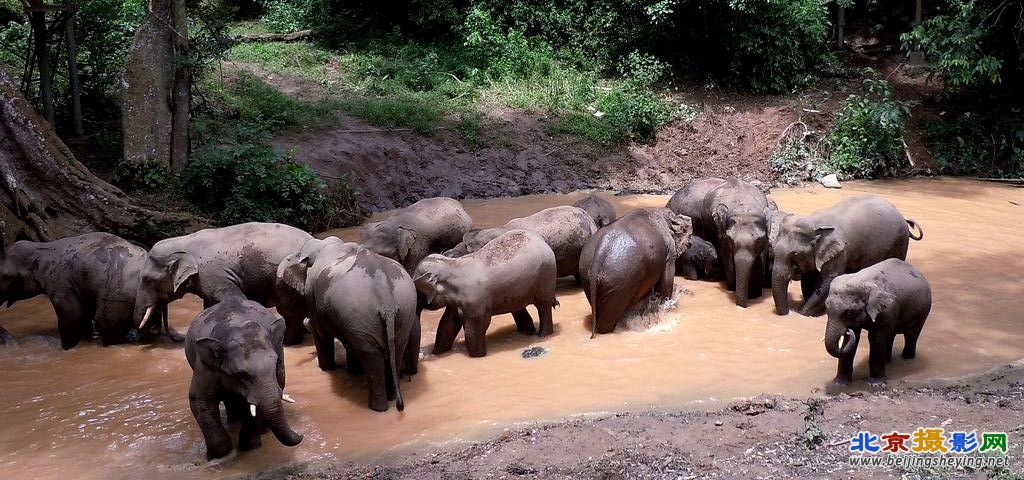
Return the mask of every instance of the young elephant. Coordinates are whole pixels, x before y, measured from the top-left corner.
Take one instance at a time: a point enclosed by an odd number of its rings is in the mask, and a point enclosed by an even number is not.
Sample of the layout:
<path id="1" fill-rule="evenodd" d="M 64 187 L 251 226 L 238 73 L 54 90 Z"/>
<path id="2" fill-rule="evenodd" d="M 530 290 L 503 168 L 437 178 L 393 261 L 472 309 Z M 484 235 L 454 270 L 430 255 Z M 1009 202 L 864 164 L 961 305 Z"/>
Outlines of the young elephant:
<path id="1" fill-rule="evenodd" d="M 803 217 L 792 215 L 783 218 L 774 247 L 774 263 L 772 269 L 772 291 L 778 315 L 786 315 L 789 311 L 788 285 L 791 279 L 800 279 L 805 303 L 799 313 L 809 316 L 821 315 L 825 310 L 825 303 L 832 280 L 842 274 L 856 272 L 888 258 L 905 260 L 910 238 L 921 240 L 923 232 L 915 221 L 906 219 L 891 203 L 878 196 L 858 196 L 841 201 L 835 205 Z M 919 236 L 911 236 L 908 226 L 919 230 Z"/>
<path id="2" fill-rule="evenodd" d="M 231 452 L 232 444 L 221 418 L 219 407 L 223 401 L 230 422 L 240 420 L 242 424 L 238 444 L 239 451 L 253 450 L 261 445 L 261 435 L 267 426 L 282 444 L 289 446 L 299 445 L 303 437 L 291 429 L 286 420 L 282 405 L 285 376 L 283 347 L 284 323 L 259 304 L 242 298 L 231 298 L 201 312 L 192 323 L 186 335 L 185 350 L 186 358 L 193 371 L 189 392 L 190 409 L 202 431 L 207 448 L 207 459 L 222 458 Z"/>
<path id="3" fill-rule="evenodd" d="M 544 336 L 553 333 L 552 310 L 558 303 L 555 297 L 556 268 L 555 255 L 544 239 L 537 234 L 526 230 L 509 230 L 472 253 L 458 258 L 430 255 L 420 265 L 416 272 L 415 281 L 418 292 L 427 299 L 427 308 L 434 310 L 446 307 L 438 328 L 433 353 L 439 354 L 450 350 L 459 330 L 464 327 L 467 351 L 472 358 L 486 356 L 486 333 L 493 315 L 512 313 L 519 332 Z M 530 303 L 536 306 L 539 316 L 539 331 L 535 329 L 533 321 L 526 308 Z"/>
<path id="4" fill-rule="evenodd" d="M 284 259 L 278 269 L 278 289 L 285 290 L 284 294 L 304 298 L 313 333 L 319 367 L 323 370 L 335 370 L 334 338 L 340 339 L 346 350 L 347 366 L 351 373 L 365 372 L 369 393 L 369 408 L 378 411 L 388 411 L 390 400 L 395 399 L 398 411 L 404 410 L 404 402 L 399 383 L 399 365 L 405 365 L 410 374 L 415 373 L 418 357 L 420 327 L 417 312 L 416 290 L 411 278 L 398 262 L 381 256 L 358 244 L 346 243 L 334 236 L 324 240 L 310 239 L 299 252 Z"/>
<path id="5" fill-rule="evenodd" d="M 695 235 L 691 235 L 691 244 L 677 260 L 676 265 L 676 271 L 689 280 L 698 280 L 699 278 L 712 279 L 717 279 L 721 274 L 718 255 L 712 244 Z"/>
<path id="6" fill-rule="evenodd" d="M 585 245 L 580 260 L 580 269 L 584 292 L 592 308 L 594 325 L 592 334 L 612 332 L 627 310 L 646 297 L 657 295 L 664 299 L 672 296 L 676 262 L 679 252 L 685 252 L 690 244 L 692 225 L 689 217 L 677 215 L 667 208 L 644 208 L 630 212 L 609 226 L 598 231 Z"/>
<path id="7" fill-rule="evenodd" d="M 839 359 L 837 374 L 834 381 L 839 384 L 852 382 L 853 362 L 862 329 L 867 330 L 870 343 L 870 356 L 869 360 L 870 382 L 875 385 L 885 384 L 885 364 L 891 361 L 894 337 L 903 333 L 905 340 L 902 357 L 909 360 L 915 357 L 917 341 L 931 308 L 931 291 L 928 282 L 920 272 L 909 264 L 899 259 L 888 259 L 855 273 L 838 276 L 832 282 L 826 305 L 828 319 L 824 340 L 826 350 L 830 355 Z"/>
<path id="8" fill-rule="evenodd" d="M 18 241 L 8 249 L 0 267 L 0 302 L 6 301 L 8 306 L 43 293 L 49 297 L 56 313 L 62 347 L 66 350 L 76 346 L 82 338 L 92 336 L 94 324 L 104 345 L 123 343 L 133 324 L 132 318 L 139 273 L 145 261 L 147 251 L 127 241 L 108 233 L 89 233 L 50 242 Z M 175 331 L 172 336 L 180 341 L 180 336 Z M 166 317 L 162 322 L 166 328 Z"/>
<path id="9" fill-rule="evenodd" d="M 429 254 L 442 252 L 455 246 L 472 227 L 472 221 L 459 202 L 453 199 L 444 197 L 436 197 L 421 200 L 398 211 L 383 221 L 365 224 L 360 231 L 360 243 L 379 255 L 398 261 L 410 275 L 414 272 L 419 262 Z"/>
<path id="10" fill-rule="evenodd" d="M 706 195 L 701 215 L 705 238 L 716 246 L 728 288 L 735 291 L 735 301 L 738 306 L 747 307 L 750 298 L 761 297 L 767 260 L 768 224 L 766 216 L 768 201 L 763 192 L 755 186 L 737 179 L 730 179 Z"/>
<path id="11" fill-rule="evenodd" d="M 284 257 L 299 250 L 312 236 L 301 230 L 287 225 L 272 223 L 246 223 L 222 228 L 205 229 L 185 236 L 166 239 L 155 244 L 146 257 L 137 289 L 134 318 L 138 324 L 144 325 L 155 307 L 161 307 L 190 293 L 200 296 L 207 308 L 229 298 L 247 298 L 268 307 L 277 306 L 286 323 L 285 346 L 301 343 L 304 332 L 302 314 L 295 311 L 297 306 L 278 301 L 274 289 L 277 267 Z"/>
<path id="12" fill-rule="evenodd" d="M 558 277 L 578 275 L 580 253 L 587 240 L 597 231 L 598 227 L 588 213 L 581 208 L 570 206 L 561 206 L 544 209 L 532 215 L 511 220 L 501 227 L 479 230 L 471 230 L 465 234 L 461 243 L 451 250 L 444 252 L 446 256 L 455 257 L 479 250 L 494 239 L 509 231 L 517 229 L 527 230 L 540 235 L 554 252 Z"/>
<path id="13" fill-rule="evenodd" d="M 590 194 L 582 199 L 574 203 L 573 206 L 580 208 L 587 212 L 592 218 L 599 229 L 613 222 L 616 218 L 614 207 L 606 200 L 594 194 Z"/>
<path id="14" fill-rule="evenodd" d="M 701 222 L 704 200 L 708 193 L 726 182 L 724 179 L 712 177 L 691 180 L 677 191 L 666 204 L 666 208 L 670 209 L 676 214 L 690 217 L 693 225 L 693 235 L 703 238 L 707 238 Z"/>

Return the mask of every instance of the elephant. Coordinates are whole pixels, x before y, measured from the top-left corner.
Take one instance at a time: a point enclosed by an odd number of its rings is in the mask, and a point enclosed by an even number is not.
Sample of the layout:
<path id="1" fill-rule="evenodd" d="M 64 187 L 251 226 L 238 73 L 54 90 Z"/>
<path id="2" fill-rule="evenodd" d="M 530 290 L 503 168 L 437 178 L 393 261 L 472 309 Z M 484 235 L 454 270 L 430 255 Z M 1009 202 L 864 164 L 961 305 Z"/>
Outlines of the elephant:
<path id="1" fill-rule="evenodd" d="M 692 235 L 690 245 L 678 258 L 676 264 L 676 272 L 681 274 L 685 278 L 689 280 L 698 280 L 699 278 L 716 279 L 721 275 L 721 271 L 717 252 L 712 244 L 695 235 Z"/>
<path id="2" fill-rule="evenodd" d="M 0 301 L 10 305 L 43 293 L 48 296 L 56 313 L 62 348 L 66 350 L 78 345 L 82 338 L 92 337 L 94 327 L 104 345 L 124 343 L 131 329 L 138 278 L 146 257 L 146 250 L 116 236 L 106 233 L 88 233 L 49 242 L 18 241 L 8 249 L 0 267 Z M 180 341 L 182 336 L 168 329 L 171 338 Z M 167 328 L 166 317 L 161 310 L 162 328 Z"/>
<path id="3" fill-rule="evenodd" d="M 677 191 L 667 203 L 666 207 L 672 210 L 676 214 L 690 217 L 693 224 L 693 235 L 706 239 L 707 232 L 702 228 L 701 221 L 704 199 L 709 192 L 727 182 L 723 179 L 712 177 L 691 180 Z"/>
<path id="4" fill-rule="evenodd" d="M 229 422 L 241 421 L 238 445 L 239 452 L 251 450 L 261 446 L 261 435 L 267 427 L 283 445 L 297 446 L 304 437 L 291 429 L 285 417 L 282 401 L 288 399 L 283 393 L 285 378 L 283 343 L 286 328 L 283 322 L 258 303 L 239 297 L 232 297 L 204 310 L 192 321 L 185 338 L 185 356 L 193 372 L 188 394 L 190 409 L 203 434 L 207 449 L 207 459 L 222 458 L 231 452 L 232 444 L 220 415 L 220 403 L 224 403 Z"/>
<path id="5" fill-rule="evenodd" d="M 919 241 L 923 236 L 923 231 L 915 221 L 907 219 L 887 200 L 877 196 L 863 195 L 842 200 L 835 205 L 802 217 L 794 215 L 785 217 L 780 225 L 777 241 L 773 248 L 774 262 L 772 269 L 772 291 L 777 313 L 782 316 L 789 313 L 788 285 L 791 279 L 800 279 L 804 302 L 800 313 L 807 316 L 823 315 L 831 281 L 837 276 L 858 271 L 888 258 L 906 259 L 910 237 Z M 918 229 L 920 235 L 912 236 L 908 227 Z"/>
<path id="6" fill-rule="evenodd" d="M 360 243 L 379 255 L 398 261 L 410 275 L 414 273 L 418 264 L 429 254 L 442 252 L 456 246 L 472 227 L 472 220 L 457 200 L 444 197 L 436 197 L 421 200 L 398 211 L 383 221 L 365 224 L 360 231 Z"/>
<path id="7" fill-rule="evenodd" d="M 780 229 L 782 223 L 791 213 L 781 210 L 775 202 L 769 197 L 768 209 L 766 211 L 766 217 L 768 229 L 768 242 L 766 250 L 766 257 L 764 273 L 763 277 L 764 281 L 761 286 L 771 288 L 772 268 L 774 264 L 774 248 L 777 243 Z"/>
<path id="8" fill-rule="evenodd" d="M 837 276 L 831 283 L 830 292 L 826 301 L 827 321 L 824 339 L 826 351 L 832 356 L 839 359 L 835 383 L 843 386 L 852 381 L 853 361 L 861 335 L 861 329 L 868 331 L 870 346 L 869 368 L 871 385 L 882 386 L 885 382 L 885 365 L 891 361 L 894 338 L 898 334 L 903 334 L 905 339 L 902 357 L 909 360 L 915 357 L 917 342 L 931 308 L 931 289 L 923 274 L 902 259 L 890 258 L 856 272 Z"/>
<path id="9" fill-rule="evenodd" d="M 313 334 L 319 368 L 326 371 L 336 369 L 334 338 L 340 340 L 346 350 L 347 368 L 352 374 L 365 373 L 369 394 L 369 408 L 381 412 L 389 410 L 389 401 L 395 399 L 397 410 L 404 411 L 404 401 L 399 382 L 399 367 L 404 365 L 411 375 L 415 372 L 418 360 L 420 327 L 418 314 L 416 289 L 409 275 L 398 261 L 384 257 L 359 244 L 343 242 L 335 236 L 323 240 L 313 239 L 306 242 L 298 252 L 285 258 L 277 269 L 277 289 L 284 291 L 281 295 L 305 299 L 306 311 Z"/>
<path id="10" fill-rule="evenodd" d="M 474 252 L 455 258 L 434 254 L 427 257 L 416 270 L 415 283 L 417 289 L 427 300 L 427 308 L 434 310 L 445 308 L 437 330 L 433 353 L 440 354 L 450 350 L 459 331 L 464 327 L 466 347 L 469 357 L 482 357 L 486 355 L 486 333 L 493 315 L 512 313 L 518 332 L 526 334 L 536 334 L 543 337 L 553 333 L 553 308 L 559 304 L 555 296 L 556 272 L 555 253 L 540 235 L 527 230 L 515 229 L 507 231 Z M 534 326 L 532 319 L 526 308 L 530 303 L 536 307 L 539 317 L 539 329 Z"/>
<path id="11" fill-rule="evenodd" d="M 146 256 L 141 272 L 135 301 L 134 318 L 137 324 L 144 325 L 154 307 L 161 307 L 191 292 L 203 299 L 204 309 L 232 297 L 244 297 L 268 307 L 276 306 L 286 322 L 285 345 L 294 345 L 302 342 L 304 331 L 302 324 L 303 316 L 295 311 L 297 306 L 278 301 L 274 288 L 278 264 L 288 255 L 298 251 L 312 236 L 304 231 L 287 225 L 272 223 L 247 223 L 227 227 L 206 229 L 188 235 L 163 240 L 155 244 Z"/>
<path id="12" fill-rule="evenodd" d="M 705 238 L 716 247 L 728 289 L 735 292 L 735 301 L 738 306 L 747 307 L 749 299 L 760 297 L 764 281 L 763 276 L 767 267 L 768 225 L 766 214 L 768 203 L 765 194 L 755 186 L 737 179 L 730 179 L 708 193 L 705 197 L 701 214 Z"/>
<path id="13" fill-rule="evenodd" d="M 542 210 L 532 215 L 511 220 L 501 227 L 470 231 L 465 234 L 461 243 L 445 253 L 446 256 L 455 257 L 479 250 L 488 243 L 506 232 L 517 229 L 527 230 L 538 234 L 545 240 L 556 256 L 557 277 L 579 276 L 579 263 L 580 253 L 586 241 L 597 231 L 598 227 L 586 210 L 571 206 L 559 206 Z"/>
<path id="14" fill-rule="evenodd" d="M 606 200 L 594 194 L 590 194 L 582 199 L 574 203 L 573 206 L 585 210 L 592 218 L 599 229 L 613 222 L 616 218 L 616 214 L 613 206 Z"/>
<path id="15" fill-rule="evenodd" d="M 580 259 L 580 270 L 584 292 L 592 308 L 593 326 L 591 338 L 596 334 L 612 332 L 627 310 L 643 299 L 657 295 L 663 298 L 671 298 L 677 257 L 691 245 L 692 223 L 689 217 L 675 214 L 669 208 L 641 208 L 628 213 L 610 225 L 600 230 L 585 244 Z"/>

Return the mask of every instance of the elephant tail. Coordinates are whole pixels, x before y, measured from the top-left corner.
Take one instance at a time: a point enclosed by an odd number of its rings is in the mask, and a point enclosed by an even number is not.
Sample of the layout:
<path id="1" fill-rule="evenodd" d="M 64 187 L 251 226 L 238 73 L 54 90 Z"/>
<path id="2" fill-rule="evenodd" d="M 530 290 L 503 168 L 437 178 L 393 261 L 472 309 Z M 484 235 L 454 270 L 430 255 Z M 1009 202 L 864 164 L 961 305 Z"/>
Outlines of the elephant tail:
<path id="1" fill-rule="evenodd" d="M 396 407 L 399 412 L 404 411 L 404 401 L 401 390 L 398 375 L 398 367 L 396 359 L 398 352 L 395 339 L 396 337 L 396 322 L 397 312 L 393 310 L 383 311 L 378 313 L 384 324 L 388 353 L 387 353 L 391 374 L 393 384 L 396 391 Z"/>
<path id="2" fill-rule="evenodd" d="M 916 241 L 919 241 L 923 239 L 923 230 L 920 225 L 915 221 L 911 219 L 907 219 L 906 221 L 911 230 L 910 237 L 911 238 Z M 913 231 L 916 228 L 919 234 L 915 237 Z"/>
<path id="3" fill-rule="evenodd" d="M 599 283 L 597 279 L 593 279 L 593 281 L 587 286 L 589 290 L 589 299 L 592 309 L 592 333 L 589 339 L 593 339 L 596 335 L 596 329 L 598 314 L 598 306 L 599 302 L 597 297 L 598 291 L 597 287 Z"/>

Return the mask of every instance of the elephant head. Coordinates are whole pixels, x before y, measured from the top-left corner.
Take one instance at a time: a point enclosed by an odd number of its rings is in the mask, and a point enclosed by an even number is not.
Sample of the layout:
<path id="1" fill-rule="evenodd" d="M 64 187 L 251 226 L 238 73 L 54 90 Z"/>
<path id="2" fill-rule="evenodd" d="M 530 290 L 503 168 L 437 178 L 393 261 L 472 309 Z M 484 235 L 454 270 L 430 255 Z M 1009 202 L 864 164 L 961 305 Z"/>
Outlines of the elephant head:
<path id="1" fill-rule="evenodd" d="M 773 250 L 774 262 L 772 266 L 772 291 L 777 311 L 781 316 L 789 313 L 788 297 L 788 285 L 790 281 L 799 279 L 802 274 L 809 272 L 821 272 L 823 267 L 842 253 L 846 245 L 845 241 L 832 225 L 816 225 L 811 221 L 793 216 L 787 216 L 782 220 Z"/>
<path id="2" fill-rule="evenodd" d="M 259 413 L 277 439 L 286 446 L 296 446 L 304 437 L 293 430 L 286 421 L 282 406 L 283 382 L 283 371 L 279 370 L 279 358 L 275 345 L 282 345 L 285 332 L 284 321 L 278 318 L 273 324 L 270 332 L 255 322 L 247 322 L 238 326 L 240 332 L 225 343 L 213 338 L 207 337 L 198 339 L 195 346 L 197 358 L 209 372 L 216 372 L 219 376 L 219 386 L 247 400 L 250 406 L 250 413 L 255 416 Z M 219 421 L 220 417 L 218 413 L 206 417 Z"/>
<path id="3" fill-rule="evenodd" d="M 718 238 L 720 254 L 724 257 L 732 257 L 720 259 L 724 262 L 731 260 L 735 276 L 735 293 L 737 306 L 747 307 L 749 295 L 750 277 L 758 261 L 764 261 L 768 243 L 768 225 L 764 215 L 740 214 L 734 214 L 726 204 L 719 204 L 710 212 L 715 223 L 720 226 Z"/>
<path id="4" fill-rule="evenodd" d="M 307 290 L 307 280 L 310 275 L 310 270 L 321 255 L 329 255 L 340 260 L 346 256 L 346 250 L 353 244 L 348 244 L 336 237 L 329 237 L 322 240 L 314 238 L 306 241 L 299 251 L 284 258 L 278 266 L 275 283 L 276 294 L 283 303 L 305 307 L 305 297 Z M 303 312 L 305 316 L 309 317 L 309 312 Z"/>
<path id="5" fill-rule="evenodd" d="M 40 249 L 33 242 L 25 241 L 19 241 L 14 244 L 6 251 L 0 266 L 0 303 L 5 302 L 8 308 L 17 301 L 28 299 L 45 292 L 43 285 L 38 281 L 36 274 L 39 264 L 38 254 Z"/>
<path id="6" fill-rule="evenodd" d="M 824 340 L 826 350 L 833 357 L 847 356 L 857 349 L 857 337 L 854 331 L 862 329 L 871 330 L 879 314 L 892 306 L 895 300 L 894 296 L 874 283 L 853 284 L 845 281 L 842 276 L 832 282 L 829 296 L 826 300 L 827 321 Z"/>
<path id="7" fill-rule="evenodd" d="M 365 224 L 360 232 L 360 243 L 376 254 L 395 260 L 404 265 L 405 261 L 416 242 L 417 236 L 414 230 L 397 225 L 391 222 L 384 221 Z"/>
<path id="8" fill-rule="evenodd" d="M 413 277 L 418 294 L 426 300 L 426 309 L 435 310 L 445 307 L 449 302 L 449 298 L 452 293 L 448 280 L 448 263 L 455 261 L 443 255 L 431 254 L 426 257 L 418 266 Z"/>
<path id="9" fill-rule="evenodd" d="M 487 229 L 472 229 L 463 234 L 463 238 L 461 242 L 451 249 L 444 252 L 443 255 L 447 257 L 455 258 L 463 256 L 478 250 L 492 240 L 505 232 L 505 229 L 499 228 L 491 228 Z"/>
<path id="10" fill-rule="evenodd" d="M 192 253 L 181 251 L 176 251 L 169 254 L 163 254 L 152 251 L 148 254 L 140 275 L 134 308 L 134 320 L 141 330 L 156 310 L 170 302 L 181 298 L 192 289 L 193 282 L 199 281 L 198 261 Z"/>

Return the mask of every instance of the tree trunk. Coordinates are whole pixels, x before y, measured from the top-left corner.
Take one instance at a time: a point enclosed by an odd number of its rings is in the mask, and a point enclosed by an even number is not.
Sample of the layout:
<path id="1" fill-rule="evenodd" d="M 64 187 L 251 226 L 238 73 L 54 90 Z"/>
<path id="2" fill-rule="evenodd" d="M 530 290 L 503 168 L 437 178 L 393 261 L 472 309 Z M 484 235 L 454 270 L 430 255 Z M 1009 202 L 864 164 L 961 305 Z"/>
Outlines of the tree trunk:
<path id="1" fill-rule="evenodd" d="M 77 50 L 74 31 L 75 23 L 76 7 L 74 2 L 69 2 L 69 10 L 66 25 L 67 60 L 69 84 L 71 92 L 71 110 L 73 131 L 76 136 L 82 136 L 84 132 L 80 99 L 81 91 L 78 74 L 77 61 Z"/>
<path id="2" fill-rule="evenodd" d="M 121 191 L 96 177 L 77 160 L 55 133 L 51 125 L 43 121 L 23 96 L 4 66 L 0 65 L 0 207 L 0 214 L 9 213 L 24 225 L 8 232 L 10 222 L 3 218 L 3 244 L 7 245 L 19 238 L 44 241 L 95 231 L 106 231 L 147 245 L 163 237 L 182 232 L 198 219 L 186 214 L 158 212 L 139 205 Z"/>
<path id="3" fill-rule="evenodd" d="M 189 117 L 191 102 L 190 90 L 191 86 L 191 72 L 189 66 L 189 58 L 187 32 L 187 9 L 185 0 L 173 0 L 172 8 L 174 52 L 174 85 L 172 95 L 172 134 L 170 156 L 170 170 L 177 174 L 182 172 L 187 164 L 189 152 Z"/>
<path id="4" fill-rule="evenodd" d="M 150 12 L 135 34 L 127 57 L 124 75 L 125 88 L 122 108 L 124 147 L 124 161 L 134 163 L 156 163 L 170 168 L 174 122 L 172 110 L 173 101 L 171 96 L 175 80 L 174 34 L 172 30 L 172 0 L 151 0 L 149 6 Z"/>
<path id="5" fill-rule="evenodd" d="M 839 5 L 837 15 L 837 48 L 841 50 L 845 45 L 844 33 L 845 21 L 845 8 Z"/>
<path id="6" fill-rule="evenodd" d="M 41 1 L 33 0 L 30 4 L 33 9 L 39 8 L 28 13 L 31 28 L 34 40 L 34 46 L 39 74 L 39 87 L 40 97 L 45 118 L 52 127 L 55 118 L 52 91 L 52 77 L 49 62 L 49 52 L 47 42 L 47 34 L 46 15 Z"/>

